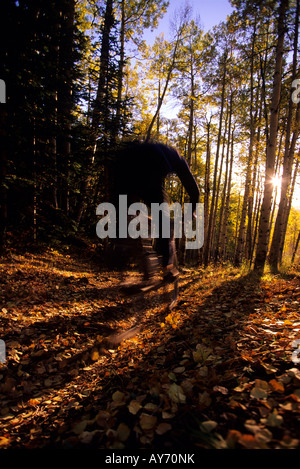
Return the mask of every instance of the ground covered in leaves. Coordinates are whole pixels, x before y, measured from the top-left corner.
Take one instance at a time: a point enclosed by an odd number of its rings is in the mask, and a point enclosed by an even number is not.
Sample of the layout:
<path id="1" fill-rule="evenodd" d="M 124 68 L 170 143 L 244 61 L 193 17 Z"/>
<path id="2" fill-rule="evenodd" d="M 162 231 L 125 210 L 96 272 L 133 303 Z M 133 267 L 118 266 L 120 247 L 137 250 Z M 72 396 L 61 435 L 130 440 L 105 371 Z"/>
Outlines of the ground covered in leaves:
<path id="1" fill-rule="evenodd" d="M 300 371 L 299 367 L 300 347 L 300 281 L 297 272 L 284 276 L 267 274 L 261 278 L 229 267 L 183 268 L 181 274 L 179 303 L 171 312 L 167 309 L 171 293 L 165 290 L 153 292 L 145 298 L 126 298 L 119 290 L 120 274 L 101 267 L 92 250 L 79 253 L 49 249 L 42 253 L 10 254 L 0 259 L 0 338 L 6 346 L 6 357 L 0 365 L 0 448 L 66 448 L 130 449 L 183 450 L 187 448 L 279 449 L 300 448 Z M 114 345 L 106 339 L 112 334 L 129 329 L 137 324 L 139 333 Z"/>

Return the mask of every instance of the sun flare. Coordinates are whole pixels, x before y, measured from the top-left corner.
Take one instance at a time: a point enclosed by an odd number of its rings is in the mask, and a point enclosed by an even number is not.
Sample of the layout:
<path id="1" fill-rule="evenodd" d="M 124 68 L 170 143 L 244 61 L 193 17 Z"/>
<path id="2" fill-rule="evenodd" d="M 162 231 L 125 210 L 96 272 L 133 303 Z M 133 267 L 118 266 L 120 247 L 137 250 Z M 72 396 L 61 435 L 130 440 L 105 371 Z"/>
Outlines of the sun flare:
<path id="1" fill-rule="evenodd" d="M 281 185 L 281 177 L 277 176 L 273 176 L 272 179 L 272 183 L 274 188 L 279 188 Z"/>

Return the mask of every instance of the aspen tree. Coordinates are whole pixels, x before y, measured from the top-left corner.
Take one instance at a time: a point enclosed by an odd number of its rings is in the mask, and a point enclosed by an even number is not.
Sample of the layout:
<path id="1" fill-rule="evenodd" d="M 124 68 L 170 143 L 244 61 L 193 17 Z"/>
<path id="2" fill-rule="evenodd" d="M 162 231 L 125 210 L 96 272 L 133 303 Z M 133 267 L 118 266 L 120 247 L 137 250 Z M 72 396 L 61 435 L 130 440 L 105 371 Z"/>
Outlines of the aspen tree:
<path id="1" fill-rule="evenodd" d="M 279 106 L 281 91 L 282 69 L 284 44 L 286 15 L 288 4 L 288 0 L 281 0 L 278 12 L 277 43 L 276 48 L 275 69 L 272 96 L 270 121 L 269 136 L 266 151 L 266 167 L 265 176 L 264 193 L 261 210 L 258 237 L 258 242 L 254 266 L 256 270 L 263 271 L 267 256 L 270 233 L 270 218 L 273 190 L 272 179 L 274 175 L 274 169 L 276 150 L 276 142 L 278 130 Z"/>

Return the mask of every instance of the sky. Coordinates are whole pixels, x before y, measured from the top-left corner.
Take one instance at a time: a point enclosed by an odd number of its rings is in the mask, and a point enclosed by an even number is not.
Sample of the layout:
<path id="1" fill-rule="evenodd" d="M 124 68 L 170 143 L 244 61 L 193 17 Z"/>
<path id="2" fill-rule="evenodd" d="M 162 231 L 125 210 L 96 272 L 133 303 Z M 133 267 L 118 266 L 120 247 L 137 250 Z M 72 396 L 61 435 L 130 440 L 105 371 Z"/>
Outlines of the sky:
<path id="1" fill-rule="evenodd" d="M 192 8 L 192 17 L 194 18 L 200 16 L 201 25 L 205 32 L 221 22 L 226 20 L 227 15 L 231 13 L 233 9 L 228 0 L 187 0 L 187 2 Z M 170 21 L 173 17 L 175 11 L 179 11 L 185 4 L 185 0 L 169 0 L 169 6 L 166 13 L 159 23 L 158 29 L 152 32 L 148 31 L 145 36 L 145 39 L 151 41 L 162 32 L 164 32 L 167 39 L 170 29 Z"/>
<path id="2" fill-rule="evenodd" d="M 169 6 L 165 15 L 159 22 L 158 28 L 153 31 L 147 30 L 144 33 L 144 38 L 147 44 L 153 44 L 157 36 L 163 32 L 167 41 L 172 36 L 171 31 L 170 23 L 174 17 L 174 13 L 179 11 L 188 3 L 192 9 L 192 18 L 200 17 L 200 23 L 202 28 L 206 32 L 214 26 L 219 24 L 221 21 L 225 21 L 227 17 L 233 10 L 233 9 L 228 0 L 169 0 Z M 162 108 L 162 115 L 171 118 L 176 117 L 178 110 L 172 99 L 171 101 L 165 102 Z"/>

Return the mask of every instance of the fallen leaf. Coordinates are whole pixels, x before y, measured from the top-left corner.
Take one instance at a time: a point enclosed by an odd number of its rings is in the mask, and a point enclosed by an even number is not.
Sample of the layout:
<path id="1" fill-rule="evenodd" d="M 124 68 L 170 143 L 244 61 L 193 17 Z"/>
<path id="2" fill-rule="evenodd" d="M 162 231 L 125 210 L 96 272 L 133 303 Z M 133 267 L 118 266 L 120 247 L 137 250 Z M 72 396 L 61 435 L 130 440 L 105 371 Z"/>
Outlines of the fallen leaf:
<path id="1" fill-rule="evenodd" d="M 226 438 L 227 447 L 231 449 L 236 447 L 236 443 L 238 442 L 241 437 L 242 434 L 239 431 L 235 430 L 229 430 L 229 431 Z"/>
<path id="2" fill-rule="evenodd" d="M 185 403 L 186 401 L 186 397 L 181 386 L 177 385 L 176 383 L 172 383 L 169 389 L 168 394 L 172 401 L 176 403 Z"/>
<path id="3" fill-rule="evenodd" d="M 0 437 L 0 448 L 3 447 L 7 446 L 8 445 L 10 441 L 9 438 L 4 437 Z"/>
<path id="4" fill-rule="evenodd" d="M 295 390 L 294 390 L 291 396 L 294 399 L 298 401 L 300 401 L 300 388 L 299 388 Z"/>
<path id="5" fill-rule="evenodd" d="M 82 420 L 82 421 L 75 425 L 75 427 L 73 429 L 73 433 L 77 434 L 75 435 L 80 435 L 84 431 L 87 426 L 89 422 L 88 420 Z"/>
<path id="6" fill-rule="evenodd" d="M 193 351 L 193 358 L 196 363 L 202 363 L 206 361 L 210 354 L 211 354 L 212 350 L 206 347 L 201 344 L 197 344 L 196 349 L 196 351 Z"/>
<path id="7" fill-rule="evenodd" d="M 276 367 L 272 365 L 262 362 L 261 363 L 262 367 L 264 368 L 267 374 L 277 373 L 276 372 L 278 371 Z"/>
<path id="8" fill-rule="evenodd" d="M 247 449 L 253 449 L 258 447 L 258 443 L 254 436 L 249 434 L 242 434 L 239 438 L 239 440 L 238 440 L 241 445 Z"/>
<path id="9" fill-rule="evenodd" d="M 198 397 L 199 405 L 204 407 L 209 407 L 211 405 L 212 401 L 212 400 L 209 393 L 207 391 L 203 391 L 205 392 L 199 394 L 199 399 Z"/>
<path id="10" fill-rule="evenodd" d="M 252 397 L 259 400 L 260 399 L 262 399 L 267 398 L 268 394 L 268 391 L 269 387 L 267 382 L 259 379 L 258 378 L 255 382 L 255 387 L 251 390 L 250 395 Z"/>
<path id="11" fill-rule="evenodd" d="M 200 426 L 201 430 L 203 430 L 208 433 L 214 430 L 217 426 L 218 425 L 217 422 L 210 420 L 202 422 Z"/>
<path id="12" fill-rule="evenodd" d="M 261 419 L 262 423 L 263 423 L 268 426 L 273 427 L 278 427 L 282 425 L 283 421 L 283 417 L 280 415 L 278 413 L 276 409 L 274 409 L 274 411 L 268 415 L 269 416 L 265 419 Z"/>
<path id="13" fill-rule="evenodd" d="M 80 442 L 87 445 L 91 444 L 92 441 L 95 435 L 99 434 L 102 432 L 99 430 L 95 430 L 90 432 L 88 431 L 83 431 L 82 434 L 79 435 Z"/>
<path id="14" fill-rule="evenodd" d="M 175 417 L 175 414 L 165 411 L 162 411 L 162 418 L 165 419 L 171 419 Z"/>
<path id="15" fill-rule="evenodd" d="M 97 349 L 94 349 L 91 353 L 91 360 L 93 361 L 97 361 L 100 357 L 99 353 Z"/>
<path id="16" fill-rule="evenodd" d="M 261 399 L 267 398 L 268 394 L 267 391 L 264 390 L 260 388 L 256 387 L 251 391 L 250 396 L 258 400 Z"/>
<path id="17" fill-rule="evenodd" d="M 118 438 L 121 442 L 125 442 L 129 437 L 131 432 L 129 427 L 124 423 L 120 423 L 117 429 L 117 434 Z"/>
<path id="18" fill-rule="evenodd" d="M 38 399 L 29 399 L 28 401 L 28 405 L 32 406 L 34 407 L 40 403 L 40 400 Z"/>
<path id="19" fill-rule="evenodd" d="M 151 412 L 155 412 L 157 409 L 157 405 L 150 402 L 148 403 L 144 406 L 144 410 L 145 409 Z"/>
<path id="20" fill-rule="evenodd" d="M 261 430 L 261 426 L 257 424 L 258 423 L 254 420 L 247 420 L 244 425 L 246 429 L 252 433 L 252 434 L 256 434 L 257 432 Z"/>
<path id="21" fill-rule="evenodd" d="M 274 391 L 277 392 L 282 393 L 286 390 L 285 389 L 282 383 L 274 379 L 273 378 L 270 382 L 269 380 L 269 384 Z"/>
<path id="22" fill-rule="evenodd" d="M 300 370 L 297 368 L 292 368 L 288 370 L 288 375 L 300 381 Z"/>
<path id="23" fill-rule="evenodd" d="M 183 373 L 185 371 L 185 367 L 183 366 L 178 367 L 174 368 L 173 372 L 179 374 Z"/>
<path id="24" fill-rule="evenodd" d="M 172 429 L 172 425 L 168 423 L 163 422 L 159 424 L 155 431 L 158 435 L 162 435 L 166 433 Z"/>
<path id="25" fill-rule="evenodd" d="M 156 416 L 152 416 L 148 414 L 144 413 L 142 413 L 140 417 L 140 427 L 144 430 L 152 430 L 155 426 L 157 422 L 157 418 Z"/>
<path id="26" fill-rule="evenodd" d="M 218 392 L 219 392 L 224 395 L 227 395 L 228 393 L 228 389 L 226 387 L 220 386 L 214 386 L 213 389 L 213 391 Z"/>
<path id="27" fill-rule="evenodd" d="M 271 432 L 271 431 L 266 428 L 261 429 L 255 433 L 255 437 L 258 442 L 261 443 L 268 443 L 272 440 L 273 436 Z"/>
<path id="28" fill-rule="evenodd" d="M 117 391 L 113 393 L 112 398 L 114 402 L 120 402 L 124 401 L 125 395 L 123 392 Z"/>
<path id="29" fill-rule="evenodd" d="M 138 412 L 142 407 L 142 406 L 138 401 L 134 400 L 133 400 L 129 403 L 128 408 L 130 413 L 134 415 L 136 415 Z"/>
<path id="30" fill-rule="evenodd" d="M 109 419 L 110 419 L 110 415 L 108 412 L 104 411 L 100 411 L 97 415 L 95 419 L 96 422 L 99 427 L 103 428 L 107 428 Z"/>

